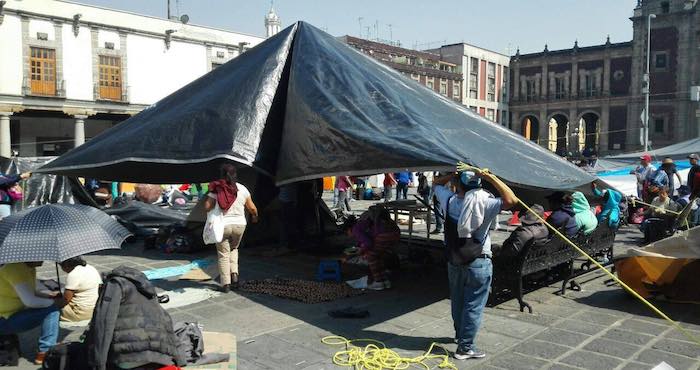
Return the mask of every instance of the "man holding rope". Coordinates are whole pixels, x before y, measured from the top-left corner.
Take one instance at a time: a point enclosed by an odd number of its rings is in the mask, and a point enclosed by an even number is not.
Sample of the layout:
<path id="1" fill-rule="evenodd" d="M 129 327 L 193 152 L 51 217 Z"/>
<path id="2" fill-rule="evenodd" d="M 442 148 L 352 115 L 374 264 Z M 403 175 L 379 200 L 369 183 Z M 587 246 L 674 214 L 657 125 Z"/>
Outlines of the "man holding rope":
<path id="1" fill-rule="evenodd" d="M 454 355 L 455 359 L 462 360 L 485 357 L 485 353 L 476 348 L 475 340 L 481 321 L 483 311 L 487 302 L 492 278 L 491 245 L 489 230 L 500 211 L 509 209 L 517 204 L 518 200 L 512 190 L 494 175 L 487 171 L 475 170 L 475 174 L 470 176 L 465 172 L 440 177 L 434 180 L 434 192 L 440 203 L 445 220 L 445 242 L 447 249 L 451 306 L 458 347 Z M 501 198 L 495 198 L 480 187 L 482 180 L 490 183 L 499 194 Z M 454 193 L 446 185 L 452 181 L 455 185 L 458 192 Z"/>

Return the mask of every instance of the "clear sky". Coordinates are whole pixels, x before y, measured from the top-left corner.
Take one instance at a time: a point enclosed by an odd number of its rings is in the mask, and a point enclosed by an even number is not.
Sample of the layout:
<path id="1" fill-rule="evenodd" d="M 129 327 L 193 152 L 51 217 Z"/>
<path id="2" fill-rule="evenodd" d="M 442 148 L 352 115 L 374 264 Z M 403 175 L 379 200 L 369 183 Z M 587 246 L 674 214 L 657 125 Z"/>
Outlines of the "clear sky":
<path id="1" fill-rule="evenodd" d="M 274 6 L 285 27 L 298 20 L 304 20 L 336 36 L 350 35 L 374 38 L 399 40 L 403 47 L 423 49 L 434 48 L 446 43 L 466 42 L 503 53 L 514 54 L 517 47 L 524 53 L 542 51 L 546 42 L 551 50 L 572 47 L 576 38 L 581 46 L 603 44 L 608 34 L 613 42 L 630 41 L 632 36 L 631 15 L 637 0 L 339 0 L 275 0 Z M 192 23 L 264 36 L 264 16 L 271 6 L 268 0 L 170 0 L 173 14 L 188 14 Z M 78 2 L 162 17 L 166 16 L 166 0 L 73 0 Z"/>

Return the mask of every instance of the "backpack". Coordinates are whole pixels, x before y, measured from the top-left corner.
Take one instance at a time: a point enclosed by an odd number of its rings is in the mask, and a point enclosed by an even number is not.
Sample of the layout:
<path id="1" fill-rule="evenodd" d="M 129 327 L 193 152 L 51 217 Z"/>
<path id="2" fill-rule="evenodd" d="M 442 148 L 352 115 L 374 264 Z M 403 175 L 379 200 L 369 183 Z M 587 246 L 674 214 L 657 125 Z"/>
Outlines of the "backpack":
<path id="1" fill-rule="evenodd" d="M 89 370 L 90 368 L 87 361 L 87 348 L 85 344 L 80 342 L 70 342 L 66 343 L 60 343 L 55 345 L 49 349 L 42 365 L 42 370 Z"/>

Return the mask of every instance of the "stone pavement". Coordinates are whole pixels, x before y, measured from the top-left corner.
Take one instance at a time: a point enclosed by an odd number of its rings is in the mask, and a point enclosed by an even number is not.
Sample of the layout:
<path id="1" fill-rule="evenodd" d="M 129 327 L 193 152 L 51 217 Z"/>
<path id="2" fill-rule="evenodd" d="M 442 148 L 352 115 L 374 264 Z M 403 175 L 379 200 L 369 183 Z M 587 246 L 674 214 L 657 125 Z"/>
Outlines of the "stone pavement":
<path id="1" fill-rule="evenodd" d="M 389 347 L 406 356 L 419 356 L 435 341 L 451 352 L 455 350 L 445 267 L 441 265 L 423 266 L 409 264 L 393 276 L 394 289 L 371 293 L 322 304 L 306 304 L 258 294 L 230 293 L 191 305 L 170 310 L 174 321 L 197 321 L 204 325 L 205 330 L 231 332 L 237 336 L 238 369 L 333 369 L 332 356 L 339 348 L 321 344 L 321 338 L 330 335 L 341 335 L 350 339 L 369 338 L 382 341 Z M 489 354 L 484 360 L 454 361 L 461 369 L 649 369 L 663 361 L 678 369 L 698 369 L 700 365 L 700 349 L 616 286 L 608 283 L 600 271 L 576 279 L 584 286 L 581 292 L 568 291 L 564 297 L 554 294 L 558 284 L 527 294 L 525 299 L 533 305 L 534 314 L 520 313 L 516 301 L 509 301 L 487 309 L 477 343 Z M 242 249 L 240 261 L 242 279 L 257 279 L 274 276 L 312 279 L 319 257 L 306 254 L 266 257 L 261 252 L 265 248 Z M 197 255 L 164 255 L 154 251 L 144 251 L 140 245 L 126 245 L 122 251 L 111 251 L 88 257 L 89 262 L 103 272 L 124 264 L 143 270 L 187 264 L 191 259 L 215 256 L 213 251 Z M 661 309 L 700 337 L 700 313 L 697 306 L 659 303 Z M 366 319 L 334 319 L 328 316 L 328 311 L 349 306 L 366 309 L 372 314 Z M 213 288 L 213 284 L 158 280 L 156 284 L 164 289 L 186 286 Z M 619 247 L 629 246 L 640 234 L 631 228 L 621 232 Z M 34 348 L 37 332 L 33 331 L 22 336 L 23 348 Z M 56 276 L 52 265 L 41 269 L 42 278 Z M 24 361 L 20 369 L 36 368 Z M 495 238 L 503 238 L 506 233 L 496 232 Z M 78 335 L 63 330 L 61 335 Z M 27 358 L 32 356 L 31 350 L 26 350 Z"/>

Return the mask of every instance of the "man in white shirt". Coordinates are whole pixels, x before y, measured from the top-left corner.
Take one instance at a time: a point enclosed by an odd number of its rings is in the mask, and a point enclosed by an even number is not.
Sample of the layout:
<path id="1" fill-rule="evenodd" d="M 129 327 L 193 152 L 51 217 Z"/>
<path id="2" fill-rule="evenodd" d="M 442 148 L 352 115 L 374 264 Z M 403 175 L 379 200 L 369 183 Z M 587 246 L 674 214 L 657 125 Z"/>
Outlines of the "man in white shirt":
<path id="1" fill-rule="evenodd" d="M 509 187 L 494 175 L 487 172 L 478 172 L 472 177 L 465 173 L 440 177 L 434 180 L 434 190 L 445 216 L 445 241 L 448 251 L 448 272 L 452 313 L 458 347 L 453 357 L 460 360 L 485 357 L 485 353 L 480 351 L 475 344 L 476 335 L 480 326 L 482 314 L 487 301 L 492 278 L 491 243 L 489 232 L 490 227 L 501 210 L 509 209 L 517 204 L 517 198 Z M 481 188 L 481 179 L 490 183 L 502 197 L 494 199 Z M 445 186 L 451 181 L 456 183 L 457 194 Z M 474 218 L 478 218 L 479 223 L 474 223 Z M 459 219 L 470 216 L 470 220 Z M 466 257 L 465 251 L 472 254 Z M 466 226 L 468 230 L 459 230 Z"/>
<path id="2" fill-rule="evenodd" d="M 645 154 L 640 157 L 640 164 L 630 173 L 636 175 L 638 197 L 643 200 L 644 196 L 645 184 L 649 176 L 655 171 L 656 171 L 656 167 L 651 164 L 652 159 L 650 154 Z"/>

